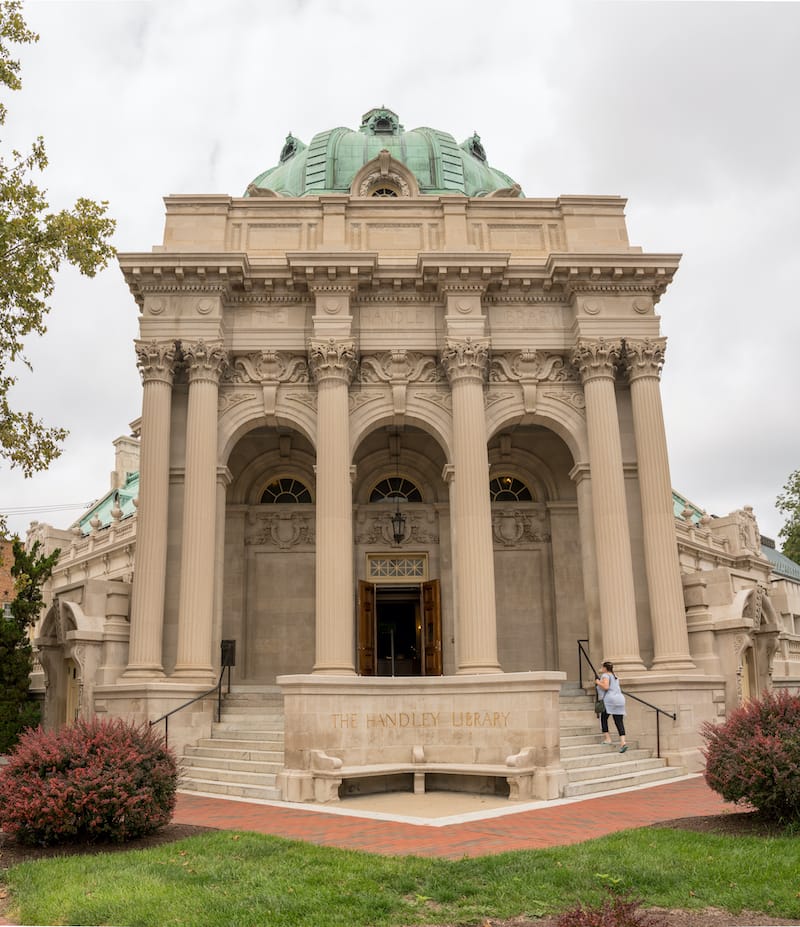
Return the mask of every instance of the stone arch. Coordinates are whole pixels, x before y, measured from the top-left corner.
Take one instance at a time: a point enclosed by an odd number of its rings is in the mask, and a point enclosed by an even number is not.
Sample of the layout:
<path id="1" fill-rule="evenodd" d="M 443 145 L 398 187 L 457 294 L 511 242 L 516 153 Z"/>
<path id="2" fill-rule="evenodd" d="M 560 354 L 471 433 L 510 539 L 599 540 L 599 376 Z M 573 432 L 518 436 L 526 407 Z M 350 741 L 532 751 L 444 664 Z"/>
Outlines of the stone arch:
<path id="1" fill-rule="evenodd" d="M 254 392 L 251 397 L 221 412 L 218 419 L 218 443 L 220 462 L 226 464 L 233 449 L 241 438 L 249 432 L 260 427 L 281 427 L 300 432 L 316 448 L 316 413 L 314 408 L 308 404 L 298 403 L 291 407 L 279 402 L 280 410 L 274 416 L 266 415 L 261 397 Z"/>
<path id="2" fill-rule="evenodd" d="M 423 406 L 415 396 L 409 400 L 408 407 L 401 419 L 401 424 L 418 428 L 433 438 L 442 451 L 447 461 L 451 461 L 451 423 L 449 411 L 434 403 L 427 403 Z M 387 400 L 379 405 L 369 404 L 356 410 L 351 414 L 350 427 L 351 448 L 354 455 L 366 436 L 382 426 L 400 424 L 392 406 Z"/>
<path id="3" fill-rule="evenodd" d="M 293 449 L 290 460 L 281 457 L 278 449 L 271 449 L 251 459 L 239 473 L 235 475 L 228 492 L 228 503 L 233 504 L 241 504 L 254 505 L 259 504 L 264 487 L 270 480 L 283 476 L 295 476 L 307 485 L 313 496 L 315 495 L 314 460 L 311 454 L 302 449 Z"/>
<path id="4" fill-rule="evenodd" d="M 375 196 L 375 191 L 381 188 L 393 189 L 398 197 L 408 198 L 420 196 L 419 185 L 415 176 L 403 163 L 393 158 L 387 149 L 382 149 L 377 156 L 368 162 L 356 173 L 350 188 L 350 195 L 361 198 Z"/>
<path id="5" fill-rule="evenodd" d="M 512 426 L 520 424 L 530 424 L 539 425 L 552 431 L 562 439 L 568 448 L 575 462 L 589 459 L 588 440 L 584 413 L 569 403 L 545 397 L 537 405 L 536 412 L 526 412 L 521 395 L 505 398 L 492 403 L 487 410 L 487 422 L 488 440 L 492 439 L 496 434 Z"/>

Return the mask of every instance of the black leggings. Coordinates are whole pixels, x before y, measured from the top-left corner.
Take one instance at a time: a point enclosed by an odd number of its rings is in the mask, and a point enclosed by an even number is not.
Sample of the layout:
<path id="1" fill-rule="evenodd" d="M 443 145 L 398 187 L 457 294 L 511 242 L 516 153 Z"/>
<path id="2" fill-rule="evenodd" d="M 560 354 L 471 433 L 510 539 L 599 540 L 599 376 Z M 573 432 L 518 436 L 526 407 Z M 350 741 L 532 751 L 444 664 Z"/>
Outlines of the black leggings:
<path id="1" fill-rule="evenodd" d="M 612 715 L 618 734 L 625 737 L 624 716 L 619 714 Z M 609 728 L 608 724 L 609 714 L 603 710 L 600 717 L 601 719 L 601 730 L 604 734 L 609 732 Z"/>

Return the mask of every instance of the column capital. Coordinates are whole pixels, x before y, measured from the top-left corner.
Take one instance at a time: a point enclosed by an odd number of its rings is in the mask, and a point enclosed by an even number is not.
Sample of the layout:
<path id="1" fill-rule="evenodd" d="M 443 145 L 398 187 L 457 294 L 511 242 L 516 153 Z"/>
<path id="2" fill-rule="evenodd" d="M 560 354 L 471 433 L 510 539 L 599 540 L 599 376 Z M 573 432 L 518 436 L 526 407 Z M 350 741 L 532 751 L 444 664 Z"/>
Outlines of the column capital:
<path id="1" fill-rule="evenodd" d="M 666 338 L 641 339 L 625 340 L 623 361 L 629 381 L 647 377 L 659 379 L 665 357 L 666 343 Z"/>
<path id="2" fill-rule="evenodd" d="M 488 339 L 468 337 L 461 340 L 448 339 L 441 355 L 442 364 L 451 383 L 463 379 L 478 379 L 483 383 L 487 374 L 489 363 L 489 343 Z"/>
<path id="3" fill-rule="evenodd" d="M 622 353 L 622 340 L 608 340 L 601 337 L 596 339 L 582 339 L 578 341 L 571 355 L 571 362 L 577 369 L 584 384 L 595 379 L 614 379 L 616 367 L 620 360 Z"/>
<path id="4" fill-rule="evenodd" d="M 136 340 L 135 345 L 137 363 L 143 382 L 159 381 L 172 386 L 174 375 L 174 367 L 177 354 L 176 346 L 174 341 L 166 342 Z"/>
<path id="5" fill-rule="evenodd" d="M 221 342 L 209 342 L 199 339 L 196 343 L 181 343 L 181 348 L 184 364 L 188 373 L 189 382 L 204 381 L 218 384 L 221 376 L 228 365 L 228 358 Z"/>
<path id="6" fill-rule="evenodd" d="M 308 353 L 309 367 L 314 378 L 318 383 L 323 380 L 330 379 L 342 380 L 348 385 L 352 382 L 357 366 L 357 358 L 355 344 L 352 340 L 345 340 L 332 338 L 321 340 L 311 340 L 308 345 Z"/>

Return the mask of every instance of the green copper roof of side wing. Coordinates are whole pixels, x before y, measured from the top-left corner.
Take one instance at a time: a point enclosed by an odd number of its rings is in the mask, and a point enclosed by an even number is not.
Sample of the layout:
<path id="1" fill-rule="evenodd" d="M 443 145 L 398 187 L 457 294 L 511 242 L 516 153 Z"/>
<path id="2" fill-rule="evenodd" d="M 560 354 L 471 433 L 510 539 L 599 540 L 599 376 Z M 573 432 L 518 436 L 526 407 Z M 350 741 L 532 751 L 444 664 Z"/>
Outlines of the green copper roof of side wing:
<path id="1" fill-rule="evenodd" d="M 377 108 L 365 113 L 359 131 L 340 127 L 317 133 L 307 145 L 289 133 L 280 155 L 278 164 L 253 179 L 245 195 L 265 190 L 284 196 L 297 197 L 327 193 L 348 193 L 357 172 L 386 149 L 394 159 L 406 166 L 416 179 L 421 193 L 429 195 L 456 194 L 478 197 L 517 186 L 513 179 L 489 165 L 485 151 L 477 134 L 460 144 L 447 132 L 425 127 L 405 131 L 394 112 L 385 108 Z"/>

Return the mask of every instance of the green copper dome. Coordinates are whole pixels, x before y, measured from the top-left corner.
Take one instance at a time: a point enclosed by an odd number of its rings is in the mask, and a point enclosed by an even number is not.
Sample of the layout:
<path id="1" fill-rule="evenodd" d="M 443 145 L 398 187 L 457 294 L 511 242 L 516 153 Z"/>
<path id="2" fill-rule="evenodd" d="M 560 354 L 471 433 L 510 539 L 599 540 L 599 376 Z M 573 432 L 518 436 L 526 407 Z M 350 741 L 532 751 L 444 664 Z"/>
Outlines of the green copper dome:
<path id="1" fill-rule="evenodd" d="M 359 131 L 340 127 L 316 134 L 308 145 L 291 135 L 287 136 L 278 165 L 263 172 L 248 186 L 246 195 L 277 195 L 295 197 L 333 193 L 349 193 L 355 177 L 362 169 L 385 151 L 393 161 L 403 165 L 413 175 L 421 195 L 458 194 L 479 198 L 500 191 L 511 196 L 522 196 L 520 189 L 510 177 L 489 165 L 477 133 L 459 145 L 449 133 L 426 127 L 405 131 L 396 114 L 387 108 L 377 108 L 365 113 Z M 407 191 L 398 194 L 396 184 L 389 183 L 369 195 L 408 195 Z"/>

